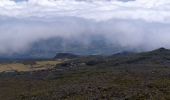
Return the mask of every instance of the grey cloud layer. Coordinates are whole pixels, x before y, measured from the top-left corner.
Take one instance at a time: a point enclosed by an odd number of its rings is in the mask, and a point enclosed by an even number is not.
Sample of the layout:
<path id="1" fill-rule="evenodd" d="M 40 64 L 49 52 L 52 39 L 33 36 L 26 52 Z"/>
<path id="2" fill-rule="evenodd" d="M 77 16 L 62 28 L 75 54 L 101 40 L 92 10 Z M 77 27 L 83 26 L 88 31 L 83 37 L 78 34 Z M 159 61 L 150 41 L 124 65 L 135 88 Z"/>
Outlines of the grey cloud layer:
<path id="1" fill-rule="evenodd" d="M 23 20 L 19 20 L 15 19 L 15 22 L 12 18 L 12 22 L 7 20 L 0 24 L 0 31 L 1 35 L 0 40 L 0 49 L 1 53 L 12 52 L 20 52 L 25 50 L 28 49 L 31 44 L 42 39 L 48 39 L 54 37 L 59 37 L 63 38 L 67 40 L 74 38 L 78 39 L 80 41 L 88 41 L 88 37 L 87 39 L 86 36 L 91 36 L 100 35 L 106 38 L 109 43 L 115 44 L 125 48 L 129 48 L 130 49 L 135 48 L 147 50 L 154 49 L 160 47 L 170 47 L 170 33 L 169 35 L 170 30 L 169 26 L 170 24 L 154 23 L 148 23 L 143 21 L 135 20 L 122 20 L 114 19 L 106 21 L 100 22 L 98 22 L 82 18 L 68 17 L 62 18 L 64 17 L 58 17 L 52 22 L 33 21 Z"/>
<path id="2" fill-rule="evenodd" d="M 88 41 L 88 38 L 84 37 L 89 36 L 101 35 L 106 38 L 108 42 L 127 48 L 137 48 L 141 49 L 146 50 L 154 49 L 160 47 L 165 47 L 170 48 L 170 12 L 169 14 L 170 6 L 170 1 L 166 0 L 135 0 L 137 1 L 129 0 L 126 2 L 119 0 L 88 0 L 84 1 L 68 0 L 32 0 L 16 2 L 8 0 L 0 0 L 0 38 L 0 54 L 4 54 L 9 52 L 14 53 L 23 51 L 28 50 L 31 44 L 42 39 L 48 39 L 54 37 L 61 37 L 67 40 L 68 39 L 76 38 L 80 41 Z"/>

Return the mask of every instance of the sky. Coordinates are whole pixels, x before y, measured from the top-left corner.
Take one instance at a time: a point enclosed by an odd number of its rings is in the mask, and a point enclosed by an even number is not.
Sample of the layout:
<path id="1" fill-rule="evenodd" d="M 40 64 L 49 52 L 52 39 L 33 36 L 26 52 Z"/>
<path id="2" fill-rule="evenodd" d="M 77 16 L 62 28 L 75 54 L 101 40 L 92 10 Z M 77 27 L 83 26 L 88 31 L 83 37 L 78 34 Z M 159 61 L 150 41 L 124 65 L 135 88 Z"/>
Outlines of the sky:
<path id="1" fill-rule="evenodd" d="M 139 48 L 143 50 L 150 50 L 155 49 L 161 47 L 170 48 L 170 1 L 166 0 L 0 0 L 0 54 L 4 54 L 10 52 L 16 53 L 17 52 L 24 51 L 29 49 L 33 43 L 43 39 L 49 39 L 53 37 L 61 37 L 67 40 L 67 39 L 76 38 L 80 41 L 89 39 L 83 39 L 87 36 L 101 35 L 106 38 L 108 42 L 127 48 L 131 49 L 135 48 Z"/>

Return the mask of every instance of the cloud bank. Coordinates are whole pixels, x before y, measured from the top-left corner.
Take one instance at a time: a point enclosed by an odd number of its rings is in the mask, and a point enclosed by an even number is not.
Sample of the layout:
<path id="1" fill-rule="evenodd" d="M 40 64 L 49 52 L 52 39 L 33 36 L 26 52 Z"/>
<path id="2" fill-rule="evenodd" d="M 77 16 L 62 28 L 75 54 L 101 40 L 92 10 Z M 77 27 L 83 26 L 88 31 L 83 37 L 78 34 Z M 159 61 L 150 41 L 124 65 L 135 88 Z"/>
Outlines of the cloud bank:
<path id="1" fill-rule="evenodd" d="M 5 16 L 7 16 L 19 18 L 38 17 L 53 18 L 60 16 L 70 16 L 79 17 L 87 19 L 91 19 L 99 21 L 103 21 L 115 18 L 124 19 L 135 19 L 144 20 L 150 22 L 170 22 L 169 18 L 170 14 L 169 12 L 170 8 L 170 1 L 166 0 L 31 0 L 25 1 L 25 0 L 18 2 L 10 0 L 1 0 L 0 3 L 0 15 Z M 123 1 L 127 1 L 128 2 L 123 2 Z"/>
<path id="2" fill-rule="evenodd" d="M 149 50 L 154 49 L 160 47 L 165 47 L 170 48 L 170 1 L 166 0 L 21 0 L 17 1 L 11 0 L 0 0 L 0 54 L 4 54 L 10 52 L 14 53 L 24 51 L 30 48 L 31 44 L 42 39 L 48 39 L 54 37 L 61 37 L 67 40 L 68 39 L 76 38 L 80 41 L 89 41 L 86 37 L 98 35 L 102 35 L 108 42 L 123 47 L 131 49 L 136 48 L 143 50 Z"/>

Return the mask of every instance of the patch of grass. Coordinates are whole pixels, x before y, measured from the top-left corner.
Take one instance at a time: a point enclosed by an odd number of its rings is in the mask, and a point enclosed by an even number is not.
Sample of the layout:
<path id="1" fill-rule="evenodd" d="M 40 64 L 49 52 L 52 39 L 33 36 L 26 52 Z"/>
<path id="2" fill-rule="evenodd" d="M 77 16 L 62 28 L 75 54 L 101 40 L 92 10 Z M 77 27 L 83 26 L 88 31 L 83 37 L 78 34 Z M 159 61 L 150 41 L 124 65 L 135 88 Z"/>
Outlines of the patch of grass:
<path id="1" fill-rule="evenodd" d="M 0 64 L 0 72 L 11 72 L 15 71 L 19 72 L 34 71 L 48 69 L 54 68 L 56 65 L 61 63 L 61 61 L 35 61 L 35 62 L 33 65 L 30 61 L 30 63 L 28 62 L 27 64 L 23 63 L 14 63 L 4 64 Z"/>

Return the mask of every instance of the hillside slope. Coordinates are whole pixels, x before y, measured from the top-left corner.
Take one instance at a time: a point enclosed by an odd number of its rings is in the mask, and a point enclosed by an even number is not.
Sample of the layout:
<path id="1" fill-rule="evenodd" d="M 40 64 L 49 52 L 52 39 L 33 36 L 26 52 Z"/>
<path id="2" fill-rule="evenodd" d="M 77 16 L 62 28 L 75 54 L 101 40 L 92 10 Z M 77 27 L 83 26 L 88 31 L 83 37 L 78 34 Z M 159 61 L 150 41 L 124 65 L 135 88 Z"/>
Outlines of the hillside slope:
<path id="1" fill-rule="evenodd" d="M 102 56 L 97 55 L 95 56 L 89 56 L 71 59 L 59 64 L 57 64 L 53 69 L 25 72 L 1 73 L 0 76 L 0 98 L 3 98 L 3 100 L 61 100 L 121 100 L 170 100 L 170 65 L 169 60 L 170 54 L 170 50 L 162 48 L 156 50 L 148 52 L 141 53 L 120 55 Z"/>

